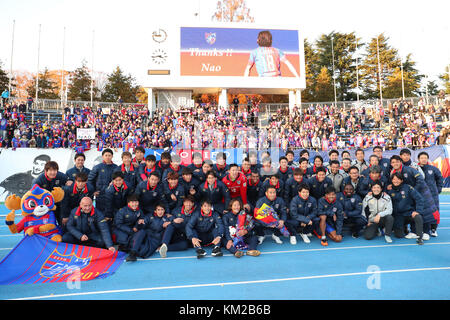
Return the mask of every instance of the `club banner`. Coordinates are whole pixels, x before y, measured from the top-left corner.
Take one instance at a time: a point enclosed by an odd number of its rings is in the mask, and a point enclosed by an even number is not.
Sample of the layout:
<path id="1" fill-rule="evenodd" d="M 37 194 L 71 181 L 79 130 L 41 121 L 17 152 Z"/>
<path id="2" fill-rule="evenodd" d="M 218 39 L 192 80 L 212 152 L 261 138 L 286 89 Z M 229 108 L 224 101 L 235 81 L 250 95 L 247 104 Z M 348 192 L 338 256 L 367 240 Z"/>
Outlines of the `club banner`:
<path id="1" fill-rule="evenodd" d="M 112 252 L 108 250 L 53 241 L 47 238 L 37 235 L 25 236 L 19 243 L 0 263 L 0 285 L 46 283 L 84 281 L 105 278 L 113 274 L 117 270 L 124 260 L 126 254 L 120 251 Z"/>

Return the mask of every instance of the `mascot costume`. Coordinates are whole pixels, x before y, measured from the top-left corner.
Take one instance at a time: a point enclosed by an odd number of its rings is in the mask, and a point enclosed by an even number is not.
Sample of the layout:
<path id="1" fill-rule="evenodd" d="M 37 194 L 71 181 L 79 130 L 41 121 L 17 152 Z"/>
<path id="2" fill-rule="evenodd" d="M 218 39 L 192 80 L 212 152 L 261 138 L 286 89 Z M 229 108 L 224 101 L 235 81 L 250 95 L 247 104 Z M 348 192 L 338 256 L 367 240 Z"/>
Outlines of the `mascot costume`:
<path id="1" fill-rule="evenodd" d="M 58 187 L 51 192 L 41 188 L 35 184 L 32 189 L 25 193 L 22 198 L 17 197 L 15 194 L 7 197 L 4 205 L 11 211 L 6 217 L 6 222 L 12 234 L 19 233 L 23 230 L 25 235 L 31 236 L 37 234 L 58 242 L 62 240 L 60 229 L 56 226 L 56 218 L 53 212 L 56 208 L 56 202 L 60 202 L 64 196 L 64 191 Z M 25 217 L 17 224 L 15 224 L 15 211 L 22 209 L 22 215 Z"/>

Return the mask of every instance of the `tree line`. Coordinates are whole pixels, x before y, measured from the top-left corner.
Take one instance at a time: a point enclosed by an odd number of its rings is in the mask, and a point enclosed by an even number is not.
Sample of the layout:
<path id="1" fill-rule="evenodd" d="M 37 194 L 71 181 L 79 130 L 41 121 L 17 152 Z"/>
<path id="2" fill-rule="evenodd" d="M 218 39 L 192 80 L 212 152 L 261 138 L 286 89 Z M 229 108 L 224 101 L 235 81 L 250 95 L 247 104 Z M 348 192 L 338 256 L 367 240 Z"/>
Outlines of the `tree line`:
<path id="1" fill-rule="evenodd" d="M 334 90 L 336 86 L 336 96 L 338 101 L 350 101 L 357 100 L 357 95 L 361 99 L 372 99 L 380 97 L 380 85 L 383 98 L 397 98 L 402 97 L 402 68 L 403 70 L 403 81 L 405 97 L 422 96 L 428 91 L 428 95 L 436 95 L 439 91 L 439 85 L 434 81 L 427 81 L 424 86 L 420 85 L 426 75 L 420 73 L 410 52 L 403 60 L 400 56 L 398 50 L 389 43 L 389 38 L 383 32 L 366 43 L 353 32 L 349 33 L 333 32 L 322 34 L 315 42 L 304 41 L 305 57 L 306 89 L 302 93 L 302 100 L 309 102 L 318 101 L 334 101 Z M 448 66 L 439 77 L 444 83 L 446 92 L 450 94 L 450 85 L 448 73 Z"/>
<path id="2" fill-rule="evenodd" d="M 353 101 L 358 99 L 377 99 L 380 95 L 380 85 L 383 98 L 402 98 L 402 69 L 403 75 L 404 95 L 408 97 L 438 94 L 441 87 L 434 81 L 428 81 L 422 86 L 422 80 L 428 78 L 417 69 L 412 53 L 407 54 L 403 60 L 400 56 L 398 50 L 389 43 L 389 38 L 383 32 L 366 43 L 354 32 L 344 33 L 334 31 L 327 34 L 323 34 L 314 42 L 304 39 L 306 88 L 302 93 L 302 100 L 306 102 L 321 102 L 334 101 L 336 87 L 336 97 L 338 101 Z M 117 102 L 120 98 L 124 102 L 147 102 L 147 95 L 144 89 L 136 84 L 135 78 L 117 66 L 112 72 L 107 75 L 104 83 L 94 80 L 93 92 L 95 101 Z M 66 87 L 64 89 L 68 100 L 89 101 L 91 96 L 91 73 L 84 59 L 81 66 L 72 71 L 64 71 Z M 61 94 L 61 70 L 51 71 L 44 69 L 39 75 L 38 97 L 42 99 L 59 99 Z M 26 94 L 34 98 L 36 93 L 36 76 L 32 75 L 25 84 L 21 84 Z M 439 77 L 443 83 L 445 92 L 450 95 L 450 83 L 448 65 Z M 9 78 L 0 61 L 0 91 L 8 88 Z M 13 89 L 19 86 L 20 81 L 25 82 L 21 77 L 14 77 L 12 83 Z"/>
<path id="3" fill-rule="evenodd" d="M 111 73 L 107 74 L 104 84 L 97 80 L 99 79 L 94 79 L 92 89 L 94 101 L 117 102 L 120 100 L 127 103 L 147 102 L 146 93 L 144 89 L 136 84 L 135 78 L 131 75 L 125 73 L 118 65 Z M 34 99 L 36 95 L 36 82 L 38 81 L 38 99 L 61 99 L 61 70 L 50 71 L 46 68 L 40 72 L 37 80 L 35 74 L 28 78 L 20 76 L 13 77 L 12 86 L 13 96 L 14 90 L 23 87 L 26 94 Z M 64 82 L 63 95 L 67 96 L 67 100 L 78 101 L 90 101 L 91 97 L 91 73 L 85 60 L 82 60 L 81 66 L 72 71 L 64 71 Z M 0 89 L 8 88 L 9 80 L 8 74 L 4 71 L 0 63 Z"/>

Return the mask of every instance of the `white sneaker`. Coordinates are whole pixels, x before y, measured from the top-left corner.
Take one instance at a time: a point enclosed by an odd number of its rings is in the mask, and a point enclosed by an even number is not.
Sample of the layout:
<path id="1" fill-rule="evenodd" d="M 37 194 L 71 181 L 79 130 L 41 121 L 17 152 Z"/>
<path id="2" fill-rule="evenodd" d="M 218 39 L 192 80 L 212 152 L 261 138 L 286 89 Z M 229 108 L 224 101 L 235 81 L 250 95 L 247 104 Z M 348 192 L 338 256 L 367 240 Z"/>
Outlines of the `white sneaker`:
<path id="1" fill-rule="evenodd" d="M 385 237 L 385 241 L 388 243 L 392 243 L 393 242 L 390 236 L 386 235 L 383 237 Z"/>
<path id="2" fill-rule="evenodd" d="M 307 235 L 303 234 L 300 234 L 300 235 L 302 239 L 305 243 L 310 243 L 310 240 Z"/>
<path id="3" fill-rule="evenodd" d="M 166 258 L 167 256 L 168 247 L 167 246 L 165 243 L 163 243 L 160 248 L 159 251 L 160 255 L 162 258 Z"/>
<path id="4" fill-rule="evenodd" d="M 436 230 L 432 230 L 431 232 L 431 236 L 433 237 L 437 237 L 438 235 Z"/>
<path id="5" fill-rule="evenodd" d="M 277 244 L 281 244 L 283 243 L 279 237 L 274 234 L 272 234 L 272 238 Z"/>
<path id="6" fill-rule="evenodd" d="M 430 239 L 430 235 L 427 233 L 423 233 L 422 239 L 425 240 L 429 240 Z"/>
<path id="7" fill-rule="evenodd" d="M 308 237 L 312 237 L 312 235 L 313 234 L 309 233 L 305 235 Z"/>
<path id="8" fill-rule="evenodd" d="M 407 239 L 418 239 L 419 237 L 414 233 L 411 232 L 409 233 L 404 237 Z"/>
<path id="9" fill-rule="evenodd" d="M 262 244 L 265 238 L 264 236 L 258 236 L 258 243 L 259 245 Z"/>
<path id="10" fill-rule="evenodd" d="M 297 236 L 290 236 L 290 241 L 291 245 L 296 245 L 297 244 L 296 237 Z"/>

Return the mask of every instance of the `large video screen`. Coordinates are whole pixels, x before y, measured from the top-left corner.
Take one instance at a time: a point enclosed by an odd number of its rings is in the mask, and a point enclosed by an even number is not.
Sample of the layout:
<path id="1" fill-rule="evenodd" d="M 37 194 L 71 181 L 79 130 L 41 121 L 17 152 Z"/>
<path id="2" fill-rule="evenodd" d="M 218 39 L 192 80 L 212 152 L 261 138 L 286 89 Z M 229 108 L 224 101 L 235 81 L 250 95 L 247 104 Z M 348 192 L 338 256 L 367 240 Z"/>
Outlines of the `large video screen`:
<path id="1" fill-rule="evenodd" d="M 180 76 L 222 76 L 245 77 L 300 77 L 299 30 L 289 30 L 234 28 L 211 28 L 181 27 L 180 34 L 181 47 Z"/>

